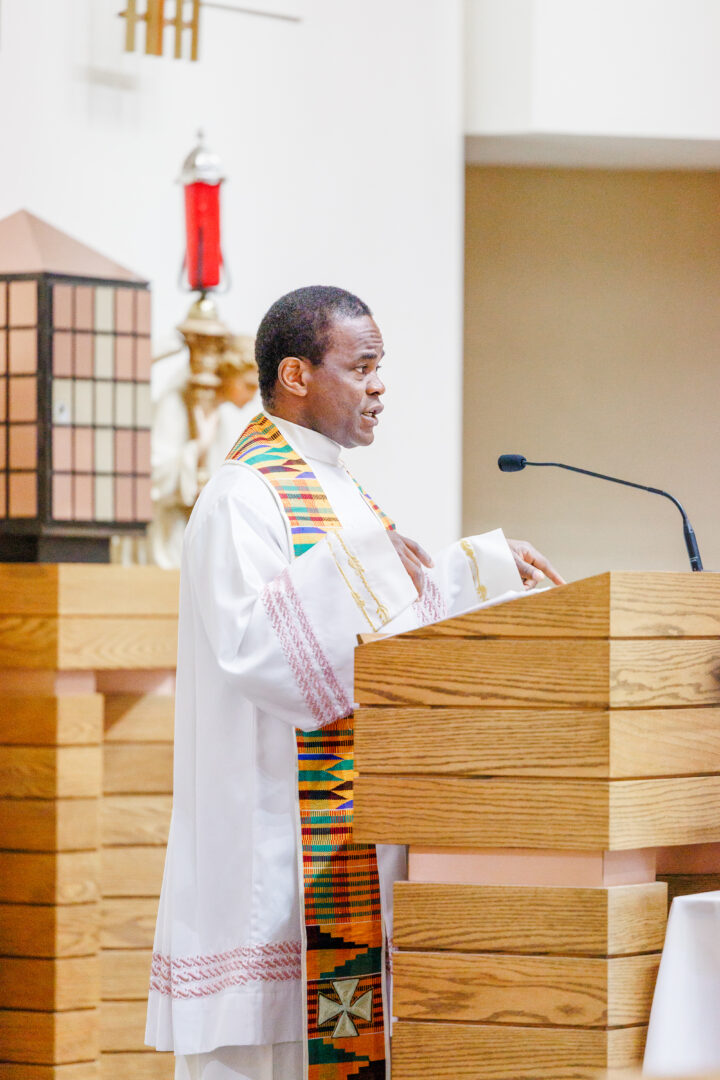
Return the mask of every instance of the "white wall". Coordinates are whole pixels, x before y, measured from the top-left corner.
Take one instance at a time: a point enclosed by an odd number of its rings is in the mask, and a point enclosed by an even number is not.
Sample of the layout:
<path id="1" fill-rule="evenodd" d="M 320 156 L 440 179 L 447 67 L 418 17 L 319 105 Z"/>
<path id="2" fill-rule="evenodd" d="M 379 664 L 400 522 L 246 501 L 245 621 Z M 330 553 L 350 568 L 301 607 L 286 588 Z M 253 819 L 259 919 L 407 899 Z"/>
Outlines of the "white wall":
<path id="1" fill-rule="evenodd" d="M 304 21 L 299 25 L 204 9 L 199 64 L 122 52 L 121 0 L 3 0 L 0 33 L 0 141 L 5 153 L 0 189 L 0 217 L 23 206 L 151 279 L 155 298 L 154 335 L 163 339 L 184 314 L 190 299 L 175 286 L 182 253 L 181 190 L 172 183 L 200 125 L 224 161 L 229 178 L 223 194 L 225 250 L 233 278 L 232 292 L 221 300 L 221 313 L 235 330 L 253 330 L 268 305 L 285 291 L 304 284 L 333 282 L 358 292 L 374 309 L 386 338 L 387 409 L 374 448 L 353 456 L 353 467 L 404 530 L 435 547 L 453 538 L 459 526 L 462 220 L 461 0 L 362 0 L 303 0 Z"/>
<path id="2" fill-rule="evenodd" d="M 468 35 L 468 65 L 466 89 L 466 132 L 474 135 L 525 132 L 720 140 L 720 5 L 717 0 L 466 0 Z"/>

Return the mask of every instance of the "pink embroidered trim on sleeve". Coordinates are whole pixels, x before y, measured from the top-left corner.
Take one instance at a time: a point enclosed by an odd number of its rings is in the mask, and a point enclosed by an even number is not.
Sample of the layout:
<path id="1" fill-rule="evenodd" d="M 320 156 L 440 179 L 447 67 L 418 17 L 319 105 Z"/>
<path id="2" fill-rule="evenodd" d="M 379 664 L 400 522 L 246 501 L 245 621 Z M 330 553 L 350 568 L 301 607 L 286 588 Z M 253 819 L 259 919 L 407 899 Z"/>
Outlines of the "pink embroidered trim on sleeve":
<path id="1" fill-rule="evenodd" d="M 262 600 L 296 682 L 311 713 L 322 725 L 352 714 L 352 704 L 336 676 L 327 657 L 324 652 L 286 570 L 263 590 Z"/>
<path id="2" fill-rule="evenodd" d="M 429 575 L 425 575 L 423 592 L 413 606 L 420 625 L 426 625 L 433 622 L 440 621 L 448 617 L 448 609 L 444 595 L 437 584 Z"/>
<path id="3" fill-rule="evenodd" d="M 300 942 L 280 942 L 262 945 L 247 946 L 216 954 L 174 958 L 158 953 L 153 953 L 150 981 L 150 990 L 179 999 L 197 998 L 216 994 L 226 989 L 262 981 L 275 982 L 301 979 L 301 965 L 302 947 Z"/>

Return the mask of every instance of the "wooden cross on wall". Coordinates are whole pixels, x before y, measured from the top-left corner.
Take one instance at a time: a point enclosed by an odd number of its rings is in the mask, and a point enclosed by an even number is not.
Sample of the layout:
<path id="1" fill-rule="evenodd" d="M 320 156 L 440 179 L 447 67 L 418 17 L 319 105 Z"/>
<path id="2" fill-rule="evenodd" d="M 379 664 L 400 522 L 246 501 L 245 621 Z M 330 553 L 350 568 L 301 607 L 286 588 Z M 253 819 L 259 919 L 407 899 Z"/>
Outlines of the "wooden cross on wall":
<path id="1" fill-rule="evenodd" d="M 126 28 L 125 45 L 126 51 L 134 51 L 136 47 L 136 34 L 138 23 L 145 22 L 145 53 L 162 57 L 165 32 L 165 27 L 173 27 L 174 58 L 182 59 L 183 35 L 186 31 L 190 31 L 190 59 L 194 61 L 198 59 L 199 18 L 201 0 L 145 0 L 145 11 L 139 12 L 139 0 L 127 0 L 127 9 L 119 14 L 126 19 Z"/>

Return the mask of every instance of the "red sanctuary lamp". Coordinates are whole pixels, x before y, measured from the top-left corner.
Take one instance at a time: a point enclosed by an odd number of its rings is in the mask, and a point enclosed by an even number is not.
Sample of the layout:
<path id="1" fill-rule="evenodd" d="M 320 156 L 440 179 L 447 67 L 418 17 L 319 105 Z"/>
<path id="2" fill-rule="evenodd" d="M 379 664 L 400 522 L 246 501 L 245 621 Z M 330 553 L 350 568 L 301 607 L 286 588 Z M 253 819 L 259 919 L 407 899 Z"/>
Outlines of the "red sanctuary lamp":
<path id="1" fill-rule="evenodd" d="M 183 269 L 186 273 L 190 290 L 204 293 L 220 285 L 223 266 L 220 233 L 220 186 L 225 179 L 219 157 L 208 150 L 203 143 L 203 134 L 201 130 L 198 134 L 198 144 L 185 160 L 182 169 L 180 180 L 184 187 L 186 234 L 186 251 Z"/>

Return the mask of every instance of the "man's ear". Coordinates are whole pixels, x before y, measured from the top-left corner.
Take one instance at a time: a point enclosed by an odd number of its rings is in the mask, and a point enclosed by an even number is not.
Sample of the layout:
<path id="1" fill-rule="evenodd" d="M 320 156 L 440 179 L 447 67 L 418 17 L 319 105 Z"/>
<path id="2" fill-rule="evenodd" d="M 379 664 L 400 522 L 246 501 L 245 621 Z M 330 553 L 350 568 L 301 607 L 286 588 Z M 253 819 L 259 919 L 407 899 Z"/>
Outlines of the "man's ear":
<path id="1" fill-rule="evenodd" d="M 278 368 L 277 380 L 286 391 L 296 396 L 303 397 L 307 395 L 307 379 L 308 363 L 300 357 L 288 356 L 281 361 Z"/>

